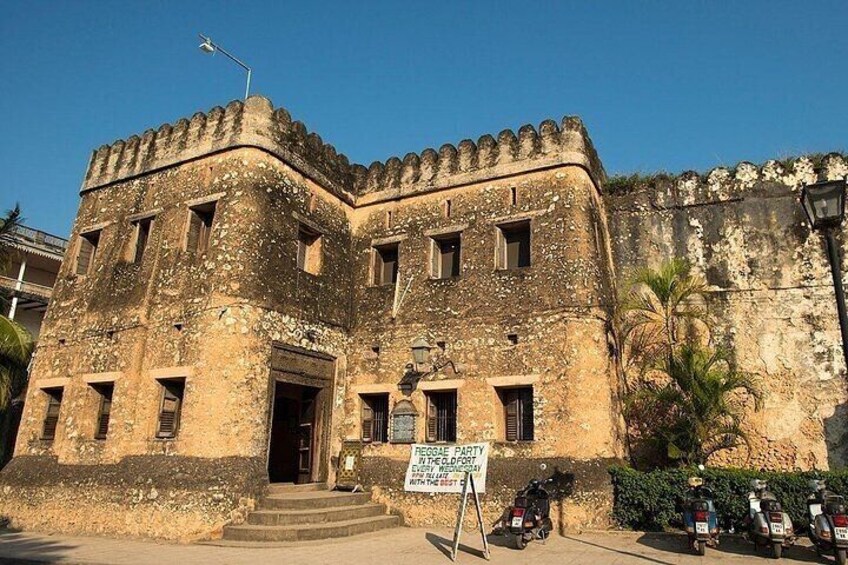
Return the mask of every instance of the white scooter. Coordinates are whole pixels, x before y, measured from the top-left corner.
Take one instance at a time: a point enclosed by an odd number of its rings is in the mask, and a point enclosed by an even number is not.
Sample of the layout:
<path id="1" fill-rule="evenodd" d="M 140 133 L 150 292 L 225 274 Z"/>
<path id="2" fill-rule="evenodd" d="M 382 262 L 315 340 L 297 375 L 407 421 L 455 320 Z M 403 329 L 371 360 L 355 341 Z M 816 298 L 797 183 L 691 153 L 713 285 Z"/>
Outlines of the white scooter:
<path id="1" fill-rule="evenodd" d="M 744 521 L 746 527 L 746 537 L 753 542 L 756 549 L 761 546 L 770 547 L 774 558 L 780 559 L 784 547 L 788 547 L 794 544 L 795 536 L 792 522 L 788 514 L 783 512 L 781 504 L 773 494 L 767 490 L 767 482 L 759 479 L 753 479 L 750 484 L 752 489 L 748 494 L 749 512 Z"/>

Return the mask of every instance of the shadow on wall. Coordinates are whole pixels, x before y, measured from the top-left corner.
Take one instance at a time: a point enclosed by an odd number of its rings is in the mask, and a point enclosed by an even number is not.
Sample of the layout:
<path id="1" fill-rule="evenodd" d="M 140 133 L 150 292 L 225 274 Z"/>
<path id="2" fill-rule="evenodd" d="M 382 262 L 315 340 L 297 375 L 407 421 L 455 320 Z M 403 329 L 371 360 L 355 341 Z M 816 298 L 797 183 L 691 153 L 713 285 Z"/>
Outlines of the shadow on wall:
<path id="1" fill-rule="evenodd" d="M 16 530 L 6 529 L 4 524 L 9 521 L 4 517 L 0 515 L 0 563 L 25 563 L 46 562 L 51 563 L 63 561 L 69 556 L 65 553 L 77 548 L 72 545 L 58 541 L 49 540 L 42 537 L 29 537 Z"/>
<path id="2" fill-rule="evenodd" d="M 848 464 L 848 404 L 843 403 L 836 406 L 834 413 L 823 421 L 827 451 L 828 463 L 829 470 L 840 470 L 845 469 Z"/>

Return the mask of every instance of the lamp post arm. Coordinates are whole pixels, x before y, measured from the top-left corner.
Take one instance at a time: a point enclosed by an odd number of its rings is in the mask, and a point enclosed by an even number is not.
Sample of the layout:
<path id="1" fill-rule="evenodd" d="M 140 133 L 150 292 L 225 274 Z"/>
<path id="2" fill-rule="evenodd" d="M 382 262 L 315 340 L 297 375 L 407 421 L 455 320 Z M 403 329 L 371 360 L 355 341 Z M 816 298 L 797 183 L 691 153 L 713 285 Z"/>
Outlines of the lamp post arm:
<path id="1" fill-rule="evenodd" d="M 250 67 L 236 57 L 214 42 L 208 37 L 202 34 L 198 34 L 201 39 L 213 46 L 215 50 L 220 52 L 244 69 L 247 73 L 247 81 L 245 95 L 245 100 L 249 95 L 249 93 L 252 71 Z"/>
<path id="2" fill-rule="evenodd" d="M 834 229 L 828 227 L 824 232 L 830 266 L 832 275 L 839 320 L 841 333 L 843 354 L 846 366 L 846 370 L 848 370 L 848 315 L 846 312 L 845 295 L 842 281 L 841 262 L 839 255 L 839 250 L 834 233 Z"/>

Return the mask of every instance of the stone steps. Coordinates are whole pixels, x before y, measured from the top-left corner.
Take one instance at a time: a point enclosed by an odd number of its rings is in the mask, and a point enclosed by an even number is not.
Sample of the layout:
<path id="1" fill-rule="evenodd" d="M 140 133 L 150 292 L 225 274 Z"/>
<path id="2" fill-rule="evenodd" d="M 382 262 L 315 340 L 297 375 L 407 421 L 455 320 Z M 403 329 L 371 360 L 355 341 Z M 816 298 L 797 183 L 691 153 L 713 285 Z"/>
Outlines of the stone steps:
<path id="1" fill-rule="evenodd" d="M 349 536 L 401 525 L 401 518 L 393 515 L 387 515 L 385 505 L 372 503 L 370 493 L 356 493 L 329 491 L 325 483 L 299 485 L 289 484 L 269 484 L 267 495 L 259 501 L 259 509 L 249 513 L 245 524 L 225 526 L 222 542 L 288 542 L 325 539 Z"/>

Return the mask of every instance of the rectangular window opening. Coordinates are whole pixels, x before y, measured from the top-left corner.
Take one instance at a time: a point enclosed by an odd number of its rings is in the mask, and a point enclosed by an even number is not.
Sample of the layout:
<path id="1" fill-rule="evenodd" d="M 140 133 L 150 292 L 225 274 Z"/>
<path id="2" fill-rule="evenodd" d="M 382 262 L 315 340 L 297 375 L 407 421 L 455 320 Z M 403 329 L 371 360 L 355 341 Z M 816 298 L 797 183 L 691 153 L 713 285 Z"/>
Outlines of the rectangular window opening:
<path id="1" fill-rule="evenodd" d="M 446 218 L 450 218 L 452 213 L 452 202 L 449 198 L 443 202 L 443 209 L 444 217 Z"/>
<path id="2" fill-rule="evenodd" d="M 427 392 L 427 419 L 426 438 L 427 442 L 456 442 L 457 394 L 456 390 L 451 391 Z"/>
<path id="3" fill-rule="evenodd" d="M 531 233 L 529 220 L 506 225 L 498 226 L 497 259 L 499 269 L 511 269 L 529 267 L 531 263 Z"/>
<path id="4" fill-rule="evenodd" d="M 161 439 L 168 439 L 175 438 L 178 432 L 185 389 L 185 378 L 179 378 L 177 379 L 162 379 L 158 381 L 162 389 L 158 422 L 156 434 L 156 438 Z"/>
<path id="5" fill-rule="evenodd" d="M 431 251 L 431 278 L 446 279 L 460 276 L 461 268 L 461 233 L 455 233 L 453 234 L 445 235 L 432 238 Z"/>
<path id="6" fill-rule="evenodd" d="M 498 395 L 503 405 L 504 423 L 504 440 L 509 441 L 534 441 L 534 435 L 533 386 L 498 389 Z"/>
<path id="7" fill-rule="evenodd" d="M 210 202 L 195 206 L 189 208 L 189 223 L 186 242 L 186 250 L 195 253 L 200 254 L 204 253 L 208 250 L 211 238 L 211 233 L 216 215 L 217 202 Z"/>
<path id="8" fill-rule="evenodd" d="M 322 254 L 322 234 L 304 224 L 299 224 L 297 245 L 297 265 L 298 269 L 314 275 L 320 274 Z"/>
<path id="9" fill-rule="evenodd" d="M 63 395 L 63 387 L 43 389 L 48 398 L 45 415 L 43 423 L 42 440 L 53 441 L 55 438 L 56 430 L 58 425 L 61 406 Z"/>
<path id="10" fill-rule="evenodd" d="M 98 394 L 100 398 L 98 413 L 97 424 L 94 437 L 99 440 L 105 440 L 108 434 L 112 401 L 114 388 L 114 383 L 103 383 L 92 386 Z"/>
<path id="11" fill-rule="evenodd" d="M 151 232 L 153 220 L 152 216 L 134 222 L 135 230 L 135 250 L 133 260 L 134 264 L 141 264 L 148 245 L 149 237 Z"/>
<path id="12" fill-rule="evenodd" d="M 384 443 L 388 441 L 388 409 L 389 395 L 387 394 L 375 394 L 361 395 L 361 437 L 363 442 L 380 443 Z"/>
<path id="13" fill-rule="evenodd" d="M 101 230 L 94 230 L 80 235 L 76 266 L 76 275 L 88 275 L 93 269 L 101 236 Z"/>
<path id="14" fill-rule="evenodd" d="M 517 205 L 517 187 L 510 187 L 510 204 L 514 206 Z"/>
<path id="15" fill-rule="evenodd" d="M 397 282 L 399 262 L 399 244 L 396 243 L 373 247 L 374 253 L 374 279 L 373 283 L 375 286 L 392 285 Z"/>

